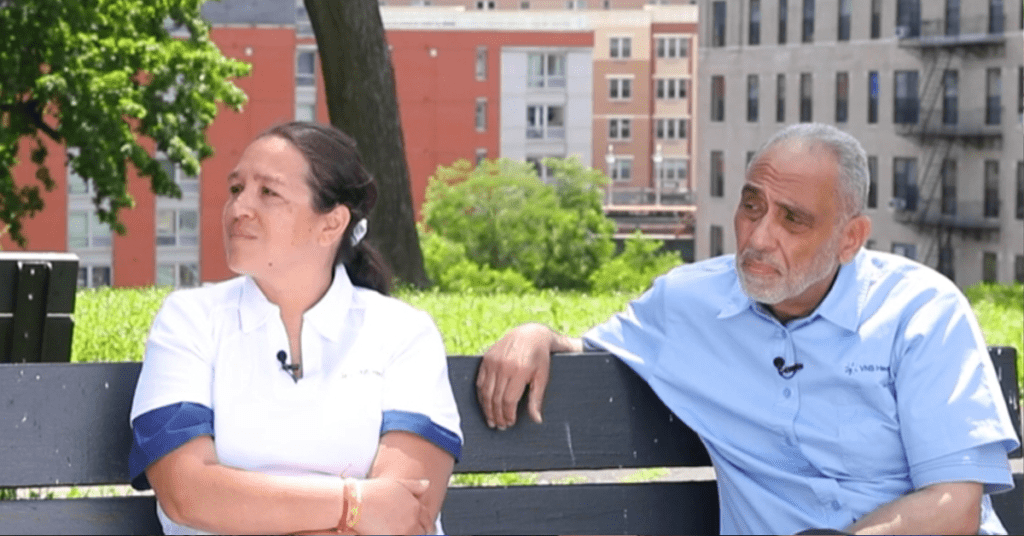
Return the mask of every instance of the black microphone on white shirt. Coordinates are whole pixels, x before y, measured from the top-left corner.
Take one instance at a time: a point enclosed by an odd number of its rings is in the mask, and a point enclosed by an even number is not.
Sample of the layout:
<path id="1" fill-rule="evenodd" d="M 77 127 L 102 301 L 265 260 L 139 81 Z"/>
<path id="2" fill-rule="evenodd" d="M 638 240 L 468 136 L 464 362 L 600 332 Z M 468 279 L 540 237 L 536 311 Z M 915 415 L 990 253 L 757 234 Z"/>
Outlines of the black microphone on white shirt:
<path id="1" fill-rule="evenodd" d="M 786 367 L 784 358 L 780 357 L 774 358 L 773 363 L 776 368 L 779 375 L 785 379 L 789 379 L 793 377 L 795 373 L 803 368 L 803 364 L 799 363 L 796 363 L 790 366 Z"/>
<path id="2" fill-rule="evenodd" d="M 282 369 L 290 374 L 295 382 L 297 383 L 298 378 L 296 374 L 301 368 L 301 364 L 287 364 L 287 355 L 284 350 L 280 350 L 277 354 L 277 360 L 280 362 Z"/>

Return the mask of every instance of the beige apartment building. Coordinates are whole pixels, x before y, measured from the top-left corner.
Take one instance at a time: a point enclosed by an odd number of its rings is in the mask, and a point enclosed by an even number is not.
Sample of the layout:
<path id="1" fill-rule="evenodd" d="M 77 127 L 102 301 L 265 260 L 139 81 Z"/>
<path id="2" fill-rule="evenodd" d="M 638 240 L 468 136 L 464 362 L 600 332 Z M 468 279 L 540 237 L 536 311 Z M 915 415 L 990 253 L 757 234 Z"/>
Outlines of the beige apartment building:
<path id="1" fill-rule="evenodd" d="M 701 136 L 696 158 L 697 207 L 696 258 L 701 259 L 734 251 L 733 217 L 748 160 L 760 144 L 785 124 L 812 121 L 833 124 L 859 138 L 869 155 L 871 182 L 867 212 L 875 225 L 867 247 L 906 255 L 938 269 L 963 287 L 982 281 L 1024 281 L 1024 20 L 1021 3 L 996 0 L 701 0 L 699 105 L 696 119 Z"/>

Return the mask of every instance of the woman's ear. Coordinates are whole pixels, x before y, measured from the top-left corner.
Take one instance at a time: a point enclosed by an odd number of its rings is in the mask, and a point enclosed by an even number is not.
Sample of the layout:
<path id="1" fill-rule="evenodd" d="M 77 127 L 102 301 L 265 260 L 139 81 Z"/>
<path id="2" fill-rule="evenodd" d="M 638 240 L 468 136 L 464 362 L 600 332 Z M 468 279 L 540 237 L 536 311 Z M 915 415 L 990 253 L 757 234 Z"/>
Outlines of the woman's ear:
<path id="1" fill-rule="evenodd" d="M 319 232 L 318 240 L 321 245 L 327 247 L 337 244 L 340 240 L 348 226 L 351 219 L 351 210 L 345 205 L 340 204 L 323 216 L 322 220 L 323 224 Z"/>

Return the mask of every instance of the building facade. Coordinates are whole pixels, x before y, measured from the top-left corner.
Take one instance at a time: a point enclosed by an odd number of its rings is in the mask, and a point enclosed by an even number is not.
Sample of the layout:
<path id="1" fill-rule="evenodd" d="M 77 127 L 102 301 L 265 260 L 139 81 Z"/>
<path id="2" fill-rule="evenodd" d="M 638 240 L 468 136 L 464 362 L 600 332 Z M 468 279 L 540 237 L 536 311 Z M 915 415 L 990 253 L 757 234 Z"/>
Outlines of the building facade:
<path id="1" fill-rule="evenodd" d="M 698 191 L 697 258 L 704 258 L 736 251 L 732 220 L 749 158 L 769 136 L 786 124 L 813 121 L 833 124 L 857 137 L 868 151 L 871 180 L 867 212 L 874 224 L 868 247 L 898 253 L 937 268 L 963 287 L 982 281 L 1024 281 L 1024 20 L 1020 2 L 943 0 L 701 0 L 699 130 L 702 136 L 697 158 Z"/>

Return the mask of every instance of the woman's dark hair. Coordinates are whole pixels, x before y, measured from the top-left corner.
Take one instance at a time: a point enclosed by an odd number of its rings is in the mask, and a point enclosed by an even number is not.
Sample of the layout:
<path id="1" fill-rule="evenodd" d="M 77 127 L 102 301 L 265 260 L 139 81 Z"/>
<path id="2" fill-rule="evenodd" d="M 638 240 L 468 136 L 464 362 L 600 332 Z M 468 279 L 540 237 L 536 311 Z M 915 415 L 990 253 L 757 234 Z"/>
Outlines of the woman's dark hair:
<path id="1" fill-rule="evenodd" d="M 328 213 L 339 205 L 346 205 L 351 213 L 351 218 L 343 234 L 335 259 L 334 265 L 343 264 L 354 285 L 370 288 L 386 295 L 390 290 L 392 275 L 381 255 L 364 239 L 352 246 L 352 232 L 359 221 L 369 216 L 377 200 L 378 194 L 376 182 L 363 165 L 354 140 L 348 135 L 329 125 L 297 121 L 273 126 L 258 137 L 274 136 L 287 140 L 302 153 L 310 169 L 307 181 L 313 193 L 312 207 L 315 212 L 322 214 Z"/>

